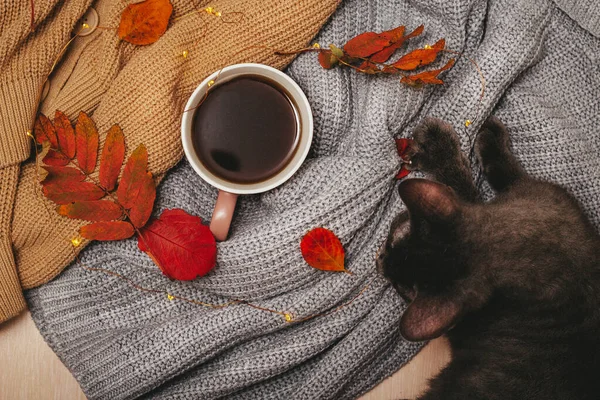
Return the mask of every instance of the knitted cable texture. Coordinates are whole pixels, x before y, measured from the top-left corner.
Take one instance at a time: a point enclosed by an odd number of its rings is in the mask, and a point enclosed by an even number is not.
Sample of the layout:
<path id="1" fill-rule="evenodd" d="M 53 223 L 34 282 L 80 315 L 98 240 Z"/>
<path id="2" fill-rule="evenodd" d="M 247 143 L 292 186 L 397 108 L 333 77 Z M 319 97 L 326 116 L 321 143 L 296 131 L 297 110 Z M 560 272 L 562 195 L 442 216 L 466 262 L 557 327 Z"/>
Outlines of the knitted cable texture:
<path id="1" fill-rule="evenodd" d="M 218 265 L 208 276 L 192 282 L 172 282 L 165 278 L 149 258 L 137 249 L 136 240 L 94 244 L 82 253 L 82 264 L 116 271 L 143 285 L 213 304 L 239 297 L 300 318 L 332 309 L 354 297 L 369 281 L 371 286 L 351 304 L 329 315 L 298 323 L 287 323 L 281 316 L 239 304 L 218 310 L 169 299 L 165 295 L 139 292 L 118 278 L 72 266 L 50 283 L 27 293 L 34 319 L 45 338 L 78 380 L 90 399 L 150 398 L 171 399 L 349 399 L 357 397 L 407 362 L 420 346 L 401 340 L 397 327 L 404 304 L 389 285 L 376 275 L 374 258 L 394 216 L 403 210 L 393 179 L 399 165 L 393 138 L 398 134 L 406 137 L 424 116 L 440 117 L 456 126 L 466 152 L 472 135 L 492 112 L 507 124 L 516 156 L 531 175 L 563 184 L 577 197 L 597 228 L 600 224 L 600 140 L 596 118 L 600 114 L 599 39 L 584 29 L 598 14 L 598 7 L 579 14 L 575 5 L 564 10 L 549 0 L 461 0 L 453 2 L 424 0 L 348 1 L 342 5 L 316 39 L 322 44 L 342 44 L 360 32 L 386 30 L 404 23 L 410 30 L 424 22 L 427 32 L 409 45 L 412 49 L 445 37 L 449 47 L 478 61 L 487 81 L 480 117 L 468 129 L 463 123 L 474 115 L 481 87 L 477 70 L 464 59 L 444 76 L 445 85 L 417 90 L 401 85 L 396 77 L 367 76 L 348 69 L 322 70 L 312 53 L 299 56 L 286 71 L 306 91 L 315 115 L 315 137 L 308 160 L 288 183 L 263 195 L 241 197 L 229 240 L 219 244 Z M 209 221 L 217 191 L 202 181 L 184 160 L 161 183 L 156 212 L 178 206 Z M 317 225 L 333 229 L 346 247 L 348 268 L 354 275 L 317 271 L 304 264 L 298 246 L 304 233 Z M 148 119 L 149 125 L 162 118 L 177 118 L 169 111 Z M 486 181 L 477 178 L 485 198 L 492 196 Z M 176 139 L 167 136 L 161 143 L 168 149 Z M 481 177 L 478 166 L 474 165 L 475 176 Z M 160 164 L 154 158 L 151 169 Z"/>

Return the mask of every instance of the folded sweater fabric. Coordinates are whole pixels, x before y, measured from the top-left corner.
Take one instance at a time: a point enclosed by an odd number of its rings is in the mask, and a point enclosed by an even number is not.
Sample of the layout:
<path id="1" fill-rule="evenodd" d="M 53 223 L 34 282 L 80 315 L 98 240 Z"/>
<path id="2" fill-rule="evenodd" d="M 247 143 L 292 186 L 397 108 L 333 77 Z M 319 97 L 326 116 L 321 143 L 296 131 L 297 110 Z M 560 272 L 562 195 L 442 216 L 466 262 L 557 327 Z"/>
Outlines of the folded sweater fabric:
<path id="1" fill-rule="evenodd" d="M 0 323 L 25 309 L 22 290 L 38 286 L 53 278 L 75 258 L 70 242 L 83 222 L 66 218 L 54 218 L 46 211 L 55 205 L 40 195 L 38 176 L 30 157 L 31 143 L 25 132 L 31 130 L 38 110 L 53 118 L 55 110 L 63 110 L 73 121 L 82 110 L 93 116 L 99 130 L 101 147 L 109 127 L 116 123 L 122 127 L 126 140 L 128 154 L 142 142 L 148 147 L 150 170 L 159 177 L 177 163 L 183 154 L 179 139 L 180 117 L 184 105 L 192 91 L 207 75 L 229 63 L 258 62 L 281 68 L 291 62 L 292 56 L 276 56 L 270 48 L 296 49 L 306 46 L 337 6 L 339 0 L 310 0 L 283 2 L 279 0 L 219 0 L 209 3 L 223 18 L 200 12 L 206 5 L 188 0 L 173 0 L 173 15 L 166 33 L 153 45 L 137 46 L 120 40 L 115 31 L 128 0 L 72 0 L 68 1 L 46 0 L 25 1 L 9 0 L 0 5 Z M 91 6 L 96 11 L 99 26 L 88 35 L 77 37 L 66 47 L 71 37 L 82 29 L 83 14 L 91 12 Z M 44 83 L 56 62 L 56 67 L 49 80 L 49 91 L 41 104 Z M 32 11 L 35 29 L 31 26 Z M 88 244 L 84 241 L 78 251 Z"/>
<path id="2" fill-rule="evenodd" d="M 121 278 L 72 265 L 53 281 L 26 294 L 33 316 L 45 339 L 77 378 L 89 399 L 113 399 L 142 397 L 166 399 L 348 399 L 356 397 L 402 366 L 420 347 L 400 339 L 397 326 L 404 305 L 394 291 L 375 271 L 374 254 L 387 233 L 391 219 L 404 208 L 394 187 L 399 163 L 393 137 L 407 136 L 424 116 L 439 117 L 455 125 L 467 152 L 470 138 L 492 111 L 508 125 L 515 154 L 532 175 L 563 184 L 577 197 L 596 226 L 600 226 L 600 136 L 596 128 L 600 107 L 599 59 L 600 43 L 597 27 L 589 27 L 600 11 L 592 1 L 571 3 L 542 0 L 372 1 L 351 0 L 344 2 L 317 38 L 321 45 L 342 44 L 360 32 L 385 30 L 403 24 L 409 29 L 425 23 L 426 33 L 409 45 L 412 49 L 445 37 L 448 47 L 476 60 L 486 79 L 486 92 L 475 123 L 465 128 L 465 119 L 473 119 L 481 86 L 477 70 L 464 58 L 444 76 L 445 85 L 417 90 L 401 85 L 396 77 L 366 76 L 347 69 L 322 70 L 312 53 L 299 56 L 286 71 L 305 90 L 315 114 L 315 137 L 308 160 L 288 183 L 263 195 L 241 197 L 229 240 L 218 245 L 218 265 L 209 275 L 191 282 L 170 282 L 138 248 L 135 240 L 93 244 L 81 254 L 82 264 L 115 272 L 157 293 L 140 292 Z M 182 208 L 209 221 L 217 192 L 197 176 L 185 160 L 167 175 L 160 187 L 156 213 L 168 208 Z M 321 272 L 307 266 L 300 255 L 299 243 L 306 230 L 322 225 L 337 233 L 346 249 L 347 267 L 354 275 Z M 215 304 L 236 298 L 293 315 L 291 323 L 276 314 L 241 304 L 215 309 L 167 297 L 166 293 Z M 476 164 L 473 169 L 485 199 L 492 195 Z M 300 322 L 305 317 L 325 312 L 331 313 Z"/>

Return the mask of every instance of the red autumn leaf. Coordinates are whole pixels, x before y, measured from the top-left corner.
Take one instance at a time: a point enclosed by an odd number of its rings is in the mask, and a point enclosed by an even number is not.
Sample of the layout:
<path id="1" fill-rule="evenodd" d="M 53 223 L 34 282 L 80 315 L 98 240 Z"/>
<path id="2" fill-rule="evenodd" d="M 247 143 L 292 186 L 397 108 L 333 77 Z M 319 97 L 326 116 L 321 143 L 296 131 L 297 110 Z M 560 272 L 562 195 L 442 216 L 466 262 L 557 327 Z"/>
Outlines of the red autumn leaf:
<path id="1" fill-rule="evenodd" d="M 393 67 L 401 70 L 408 71 L 413 70 L 419 67 L 427 65 L 435 61 L 439 52 L 445 48 L 445 39 L 440 39 L 439 41 L 429 48 L 414 50 L 401 58 L 396 62 L 392 64 Z"/>
<path id="2" fill-rule="evenodd" d="M 85 175 L 79 170 L 75 168 L 70 167 L 58 166 L 44 166 L 44 168 L 48 173 L 44 180 L 42 181 L 42 185 L 45 186 L 51 184 L 57 184 L 70 181 L 80 182 L 85 180 Z"/>
<path id="3" fill-rule="evenodd" d="M 167 28 L 169 20 L 173 10 L 173 6 L 169 0 L 146 0 L 141 2 L 133 4 L 129 4 L 122 13 L 118 31 L 119 38 L 136 45 L 147 45 L 155 42 L 163 35 Z"/>
<path id="4" fill-rule="evenodd" d="M 142 180 L 137 198 L 133 203 L 129 213 L 129 218 L 135 227 L 139 228 L 145 225 L 150 217 L 152 212 L 154 203 L 156 196 L 156 188 L 154 180 L 151 173 L 148 171 Z"/>
<path id="5" fill-rule="evenodd" d="M 399 156 L 403 161 L 403 163 L 400 170 L 396 176 L 396 179 L 401 179 L 407 176 L 410 172 L 406 167 L 406 162 L 407 154 L 413 145 L 414 141 L 412 139 L 402 138 L 397 138 L 396 141 L 397 151 Z"/>
<path id="6" fill-rule="evenodd" d="M 435 70 L 429 71 L 425 71 L 418 74 L 403 77 L 400 82 L 407 84 L 411 86 L 419 86 L 425 84 L 443 84 L 444 82 L 437 76 L 442 72 L 452 67 L 455 61 L 454 59 L 450 59 L 446 65 L 441 68 Z"/>
<path id="7" fill-rule="evenodd" d="M 397 181 L 398 180 L 403 178 L 409 175 L 410 171 L 406 168 L 406 164 L 403 164 L 400 169 L 396 176 Z"/>
<path id="8" fill-rule="evenodd" d="M 199 217 L 193 216 L 180 209 L 165 210 L 158 219 L 153 220 L 139 231 L 138 246 L 141 250 L 147 253 L 159 267 L 165 275 L 172 279 L 183 280 L 192 280 L 199 276 L 203 276 L 211 270 L 216 264 L 216 242 L 208 226 L 204 225 Z"/>
<path id="9" fill-rule="evenodd" d="M 53 125 L 51 121 L 43 114 L 39 114 L 35 122 L 34 127 L 34 135 L 38 144 L 42 144 L 47 141 L 50 143 L 51 147 L 56 149 L 58 147 L 58 143 L 55 130 Z"/>
<path id="10" fill-rule="evenodd" d="M 66 204 L 77 201 L 84 201 L 97 200 L 101 198 L 105 195 L 104 191 L 93 183 L 73 181 L 68 181 L 64 182 L 58 182 L 44 186 L 43 188 L 43 192 L 46 197 L 58 204 Z"/>
<path id="11" fill-rule="evenodd" d="M 322 270 L 329 271 L 346 271 L 344 265 L 344 250 L 340 241 L 334 233 L 325 228 L 318 227 L 311 230 L 302 238 L 300 245 L 303 258 L 311 267 Z"/>
<path id="12" fill-rule="evenodd" d="M 421 25 L 408 35 L 403 36 L 404 32 L 404 26 L 395 29 L 390 31 L 384 32 L 380 35 L 387 35 L 390 39 L 391 45 L 380 51 L 374 54 L 370 57 L 370 61 L 378 63 L 384 63 L 390 58 L 393 53 L 403 45 L 405 41 L 411 38 L 418 36 L 422 33 L 424 29 L 424 25 Z"/>
<path id="13" fill-rule="evenodd" d="M 76 143 L 75 132 L 67 116 L 63 113 L 57 110 L 55 113 L 54 122 L 54 126 L 56 133 L 58 141 L 58 147 L 63 154 L 69 159 L 73 159 L 76 153 Z"/>
<path id="14" fill-rule="evenodd" d="M 112 191 L 116 184 L 123 162 L 125 154 L 125 147 L 124 136 L 121 129 L 118 125 L 114 125 L 109 129 L 100 159 L 99 178 L 100 183 L 107 191 Z"/>
<path id="15" fill-rule="evenodd" d="M 146 148 L 142 143 L 132 152 L 125 166 L 117 191 L 117 197 L 122 206 L 129 210 L 133 205 L 133 203 L 137 198 L 147 172 L 147 164 L 148 156 Z"/>
<path id="16" fill-rule="evenodd" d="M 113 221 L 109 222 L 98 222 L 86 225 L 80 228 L 79 232 L 81 236 L 87 239 L 92 240 L 108 241 L 113 240 L 122 240 L 131 237 L 135 232 L 134 228 L 130 223 L 122 221 Z"/>
<path id="17" fill-rule="evenodd" d="M 321 66 L 325 69 L 329 69 L 333 67 L 338 61 L 338 58 L 333 55 L 331 50 L 321 50 L 318 56 L 318 60 Z"/>
<path id="18" fill-rule="evenodd" d="M 59 214 L 74 219 L 80 219 L 90 221 L 109 221 L 116 220 L 122 217 L 123 213 L 122 208 L 117 204 L 111 201 L 105 200 L 95 200 L 93 201 L 86 201 L 76 202 L 59 206 L 57 210 Z"/>
<path id="19" fill-rule="evenodd" d="M 42 160 L 43 163 L 50 166 L 64 166 L 68 164 L 70 160 L 61 152 L 57 150 L 50 149 L 46 155 Z"/>
<path id="20" fill-rule="evenodd" d="M 346 54 L 352 57 L 368 57 L 380 51 L 390 45 L 390 39 L 381 36 L 381 35 L 374 32 L 366 32 L 353 38 L 346 43 L 343 48 Z"/>
<path id="21" fill-rule="evenodd" d="M 78 117 L 75 128 L 76 134 L 77 152 L 77 160 L 80 167 L 87 175 L 95 171 L 98 152 L 98 146 L 99 136 L 95 124 L 89 116 L 85 112 L 81 111 Z"/>
<path id="22" fill-rule="evenodd" d="M 412 147 L 414 142 L 412 139 L 404 138 L 397 138 L 395 140 L 397 148 L 398 156 L 399 154 L 400 158 L 404 160 L 406 155 L 408 151 Z"/>

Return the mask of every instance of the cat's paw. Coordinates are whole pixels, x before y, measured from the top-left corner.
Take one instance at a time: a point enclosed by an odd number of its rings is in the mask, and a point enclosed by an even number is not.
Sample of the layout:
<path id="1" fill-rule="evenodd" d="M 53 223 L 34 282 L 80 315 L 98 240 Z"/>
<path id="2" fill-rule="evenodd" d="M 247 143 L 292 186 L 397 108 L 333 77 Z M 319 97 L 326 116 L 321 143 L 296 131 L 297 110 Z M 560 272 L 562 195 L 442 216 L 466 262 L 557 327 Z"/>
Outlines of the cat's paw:
<path id="1" fill-rule="evenodd" d="M 417 169 L 425 172 L 434 174 L 438 171 L 442 171 L 463 162 L 461 155 L 459 139 L 452 126 L 439 119 L 431 118 L 427 118 L 418 125 L 413 134 L 414 144 L 406 158 L 410 161 L 409 169 L 413 170 Z"/>
<path id="2" fill-rule="evenodd" d="M 499 192 L 507 190 L 517 181 L 527 178 L 527 174 L 521 167 L 519 163 L 510 150 L 509 141 L 509 135 L 508 131 L 501 121 L 495 117 L 489 117 L 483 125 L 480 131 L 475 144 L 475 151 L 482 167 L 484 173 L 493 189 Z"/>
<path id="3" fill-rule="evenodd" d="M 502 122 L 496 116 L 490 116 L 482 126 L 475 143 L 475 151 L 485 171 L 488 166 L 505 158 L 509 151 L 509 135 L 508 131 Z"/>

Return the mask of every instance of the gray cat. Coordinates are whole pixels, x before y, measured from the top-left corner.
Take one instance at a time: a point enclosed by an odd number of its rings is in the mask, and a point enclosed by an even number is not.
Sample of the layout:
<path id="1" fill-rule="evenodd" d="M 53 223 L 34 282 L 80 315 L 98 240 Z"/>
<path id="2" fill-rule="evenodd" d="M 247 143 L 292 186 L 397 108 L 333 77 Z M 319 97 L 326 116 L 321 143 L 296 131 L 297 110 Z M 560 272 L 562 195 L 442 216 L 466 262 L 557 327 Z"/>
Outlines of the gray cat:
<path id="1" fill-rule="evenodd" d="M 486 204 L 478 201 L 467 160 L 461 153 L 457 136 L 450 126 L 438 120 L 428 119 L 416 129 L 414 136 L 416 145 L 409 156 L 413 167 L 431 174 L 436 181 L 417 179 L 405 180 L 399 187 L 400 195 L 409 210 L 396 218 L 378 258 L 378 266 L 409 305 L 401 320 L 401 334 L 410 341 L 423 341 L 447 334 L 452 350 L 452 361 L 439 375 L 430 381 L 430 389 L 420 400 L 443 399 L 550 399 L 571 400 L 600 399 L 600 237 L 582 211 L 575 199 L 559 186 L 530 178 L 509 150 L 509 133 L 497 118 L 489 118 L 477 138 L 475 149 L 489 183 L 497 193 L 496 199 Z"/>

